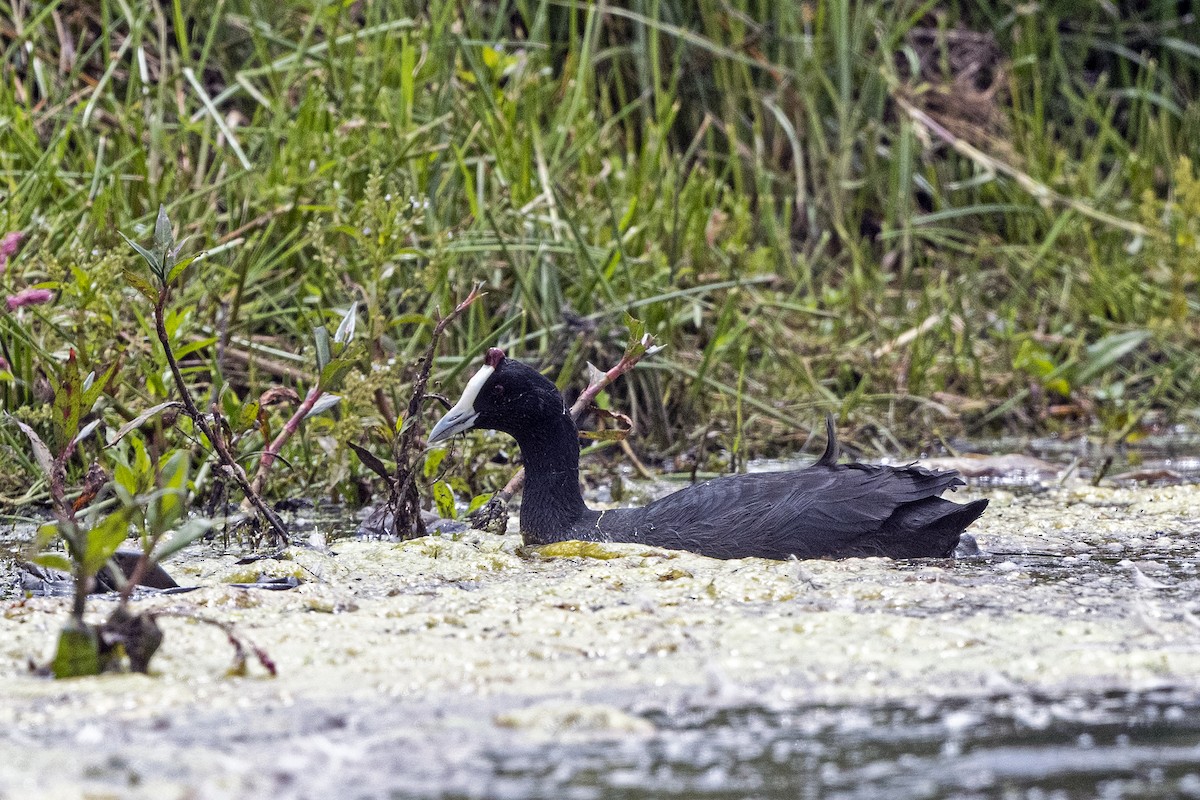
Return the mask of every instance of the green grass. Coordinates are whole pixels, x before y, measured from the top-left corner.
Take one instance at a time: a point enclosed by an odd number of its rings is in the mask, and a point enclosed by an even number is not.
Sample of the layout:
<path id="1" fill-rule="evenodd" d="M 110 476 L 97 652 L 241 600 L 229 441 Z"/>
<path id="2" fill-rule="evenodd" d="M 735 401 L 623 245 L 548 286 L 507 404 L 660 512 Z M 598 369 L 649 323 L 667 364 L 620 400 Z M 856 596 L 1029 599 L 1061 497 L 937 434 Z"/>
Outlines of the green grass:
<path id="1" fill-rule="evenodd" d="M 289 448 L 274 496 L 309 488 L 351 497 L 362 470 L 343 442 L 377 440 L 377 390 L 402 409 L 414 358 L 426 347 L 433 317 L 482 280 L 490 293 L 449 331 L 437 372 L 451 394 L 482 348 L 493 344 L 581 380 L 583 362 L 613 363 L 624 345 L 623 312 L 632 310 L 668 348 L 617 387 L 611 403 L 635 414 L 643 452 L 680 454 L 711 433 L 738 455 L 795 449 L 826 410 L 839 412 L 851 438 L 900 450 L 941 437 L 1003 430 L 1087 430 L 1114 439 L 1136 434 L 1143 423 L 1188 419 L 1200 391 L 1197 273 L 1200 268 L 1200 29 L 1170 2 L 1106 4 L 1046 3 L 645 0 L 605 8 L 562 0 L 358 4 L 236 0 L 207 3 L 0 2 L 0 230 L 24 230 L 29 241 L 0 280 L 6 294 L 32 285 L 53 288 L 57 302 L 0 316 L 0 351 L 13 369 L 0 388 L 4 408 L 44 425 L 46 380 L 75 348 L 86 371 L 123 359 L 122 378 L 97 410 L 113 426 L 169 396 L 143 302 L 119 277 L 136 259 L 117 232 L 148 238 L 160 202 L 194 248 L 211 254 L 188 269 L 175 300 L 178 342 L 225 340 L 225 359 L 209 344 L 189 358 L 195 384 L 251 398 L 278 382 L 304 389 L 314 361 L 311 331 L 357 302 L 375 370 L 352 375 L 340 416 L 313 419 Z M 4 499 L 25 498 L 37 473 L 15 428 L 0 425 Z"/>

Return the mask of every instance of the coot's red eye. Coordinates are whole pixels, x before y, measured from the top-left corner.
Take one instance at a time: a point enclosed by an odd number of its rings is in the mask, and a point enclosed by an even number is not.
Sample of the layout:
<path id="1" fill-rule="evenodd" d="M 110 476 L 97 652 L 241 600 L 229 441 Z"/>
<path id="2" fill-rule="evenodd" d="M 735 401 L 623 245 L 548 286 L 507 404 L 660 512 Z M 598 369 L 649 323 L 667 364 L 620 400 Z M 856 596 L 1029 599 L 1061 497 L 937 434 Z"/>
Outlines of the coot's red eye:
<path id="1" fill-rule="evenodd" d="M 493 387 L 493 394 L 497 396 L 502 396 L 504 393 L 504 387 L 502 384 L 498 384 Z"/>

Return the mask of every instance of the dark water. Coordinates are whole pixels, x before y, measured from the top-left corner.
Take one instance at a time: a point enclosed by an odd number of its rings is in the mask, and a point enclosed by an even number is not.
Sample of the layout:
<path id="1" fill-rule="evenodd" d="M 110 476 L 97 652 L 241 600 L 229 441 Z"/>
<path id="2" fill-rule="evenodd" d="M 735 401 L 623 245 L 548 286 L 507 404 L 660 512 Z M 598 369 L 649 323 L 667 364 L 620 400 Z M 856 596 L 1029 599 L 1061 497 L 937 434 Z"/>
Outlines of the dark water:
<path id="1" fill-rule="evenodd" d="M 306 704 L 258 713 L 252 726 L 243 718 L 212 718 L 115 729 L 98 748 L 76 747 L 74 759 L 96 787 L 135 783 L 166 773 L 184 785 L 205 787 L 213 764 L 222 764 L 221 784 L 257 796 L 312 798 L 432 798 L 584 800 L 648 800 L 652 798 L 839 798 L 847 800 L 890 798 L 1018 798 L 1032 800 L 1200 797 L 1200 707 L 1193 696 L 1162 690 L 1135 694 L 1079 694 L 1055 698 L 1027 695 L 910 704 L 794 707 L 784 710 L 754 703 L 715 708 L 706 700 L 662 703 L 647 698 L 629 709 L 656 728 L 651 734 L 602 733 L 537 736 L 491 724 L 492 714 L 511 701 L 480 700 L 478 710 L 442 707 L 315 708 Z"/>
<path id="2" fill-rule="evenodd" d="M 1107 444 L 1094 437 L 1084 436 L 1065 438 L 1054 436 L 1038 438 L 1010 437 L 983 441 L 955 442 L 962 452 L 985 453 L 1023 453 L 1076 472 L 1079 477 L 1090 481 L 1099 475 L 1120 480 L 1122 475 L 1140 475 L 1140 481 L 1163 482 L 1200 482 L 1200 433 L 1181 426 L 1167 434 L 1143 437 L 1134 444 Z M 1003 479 L 983 483 L 1006 483 Z M 1152 474 L 1156 472 L 1163 473 L 1156 479 Z"/>
<path id="3" fill-rule="evenodd" d="M 650 738 L 575 745 L 553 744 L 531 749 L 518 745 L 479 754 L 484 773 L 474 776 L 475 785 L 447 791 L 413 792 L 414 796 L 517 798 L 639 798 L 662 797 L 735 798 L 1145 798 L 1200 797 L 1200 715 L 1193 699 L 1163 693 L 1080 696 L 1055 699 L 1021 696 L 915 706 L 819 707 L 780 712 L 756 706 L 716 710 L 700 708 L 647 712 L 659 731 Z"/>

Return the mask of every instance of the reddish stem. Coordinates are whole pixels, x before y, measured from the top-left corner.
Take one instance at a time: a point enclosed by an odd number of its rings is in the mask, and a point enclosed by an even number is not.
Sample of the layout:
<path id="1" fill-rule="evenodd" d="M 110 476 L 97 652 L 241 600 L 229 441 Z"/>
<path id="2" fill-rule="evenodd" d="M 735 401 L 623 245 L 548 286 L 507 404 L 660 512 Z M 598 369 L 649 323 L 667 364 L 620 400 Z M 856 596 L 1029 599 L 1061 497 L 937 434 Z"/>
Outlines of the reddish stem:
<path id="1" fill-rule="evenodd" d="M 288 420 L 275 438 L 264 450 L 261 456 L 259 466 L 252 485 L 256 492 L 261 492 L 267 476 L 273 464 L 284 446 L 298 430 L 302 422 L 311 411 L 318 400 L 325 392 L 318 387 L 313 387 L 308 392 L 305 398 L 296 411 Z"/>

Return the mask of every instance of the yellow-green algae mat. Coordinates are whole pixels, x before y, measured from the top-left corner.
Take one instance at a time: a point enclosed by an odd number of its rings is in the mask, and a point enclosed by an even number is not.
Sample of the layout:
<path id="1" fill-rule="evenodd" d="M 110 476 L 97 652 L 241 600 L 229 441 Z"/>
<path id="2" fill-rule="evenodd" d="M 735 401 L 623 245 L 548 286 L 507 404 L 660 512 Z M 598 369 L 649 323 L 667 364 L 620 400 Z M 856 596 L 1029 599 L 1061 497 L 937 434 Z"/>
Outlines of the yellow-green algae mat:
<path id="1" fill-rule="evenodd" d="M 186 610 L 231 622 L 278 663 L 279 677 L 268 678 L 252 663 L 249 676 L 228 677 L 231 651 L 218 629 L 182 619 L 163 619 L 166 641 L 152 665 L 154 674 L 54 682 L 28 674 L 29 658 L 45 659 L 68 609 L 68 599 L 36 598 L 6 605 L 0 623 L 3 688 L 0 710 L 0 789 L 18 787 L 30 763 L 52 764 L 65 797 L 81 785 L 70 756 L 87 742 L 41 742 L 36 732 L 95 721 L 139 723 L 166 712 L 184 723 L 197 712 L 241 714 L 300 701 L 349 700 L 378 706 L 419 698 L 509 696 L 528 700 L 485 721 L 533 736 L 583 718 L 588 726 L 635 732 L 650 723 L 588 699 L 613 688 L 642 692 L 753 687 L 757 695 L 796 705 L 993 694 L 1020 691 L 1138 690 L 1167 685 L 1190 691 L 1200 690 L 1200 631 L 1196 535 L 1200 527 L 1200 488 L 1111 489 L 1078 484 L 1033 495 L 990 491 L 991 508 L 972 529 L 986 555 L 963 561 L 894 562 L 882 559 L 792 562 L 726 561 L 638 546 L 565 543 L 538 550 L 522 549 L 516 537 L 468 533 L 457 540 L 432 537 L 405 543 L 336 541 L 328 554 L 294 547 L 284 558 L 239 565 L 195 551 L 168 566 L 180 584 L 202 586 L 193 593 L 143 598 L 138 607 Z M 303 583 L 290 591 L 241 590 L 228 583 L 254 581 L 262 574 L 294 576 Z"/>

